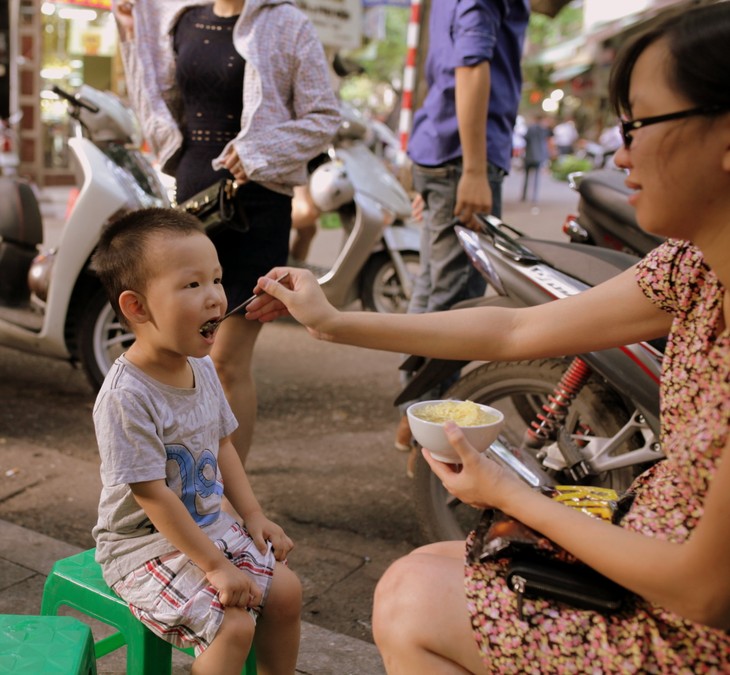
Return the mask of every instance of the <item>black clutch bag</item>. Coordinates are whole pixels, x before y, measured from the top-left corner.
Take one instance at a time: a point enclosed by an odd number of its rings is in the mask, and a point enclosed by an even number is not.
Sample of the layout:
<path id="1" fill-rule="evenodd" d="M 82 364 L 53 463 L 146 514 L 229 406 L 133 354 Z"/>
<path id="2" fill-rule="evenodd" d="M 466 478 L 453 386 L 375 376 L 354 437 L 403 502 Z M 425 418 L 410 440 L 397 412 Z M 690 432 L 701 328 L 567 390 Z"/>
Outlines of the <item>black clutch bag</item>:
<path id="1" fill-rule="evenodd" d="M 523 612 L 523 598 L 542 598 L 558 601 L 577 608 L 598 611 L 604 613 L 612 613 L 620 610 L 629 593 L 626 589 L 588 567 L 578 563 L 569 563 L 543 558 L 518 557 L 508 562 L 506 573 L 507 586 L 517 594 L 517 607 L 520 618 L 525 619 Z"/>
<path id="2" fill-rule="evenodd" d="M 236 198 L 239 186 L 233 179 L 223 179 L 203 190 L 177 206 L 178 210 L 184 211 L 197 217 L 209 233 L 217 230 L 223 227 L 227 227 L 242 232 L 248 231 L 249 225 L 240 200 Z"/>
<path id="3" fill-rule="evenodd" d="M 472 564 L 489 561 L 500 561 L 505 574 L 507 586 L 517 594 L 517 606 L 520 617 L 524 620 L 523 598 L 541 598 L 562 602 L 574 607 L 608 613 L 619 611 L 626 600 L 632 596 L 631 592 L 584 564 L 563 548 L 521 522 L 497 510 L 488 509 L 484 513 L 470 541 L 466 559 Z M 541 489 L 547 496 L 579 510 L 589 516 L 616 523 L 632 497 L 619 498 L 613 491 L 585 486 L 557 486 Z"/>

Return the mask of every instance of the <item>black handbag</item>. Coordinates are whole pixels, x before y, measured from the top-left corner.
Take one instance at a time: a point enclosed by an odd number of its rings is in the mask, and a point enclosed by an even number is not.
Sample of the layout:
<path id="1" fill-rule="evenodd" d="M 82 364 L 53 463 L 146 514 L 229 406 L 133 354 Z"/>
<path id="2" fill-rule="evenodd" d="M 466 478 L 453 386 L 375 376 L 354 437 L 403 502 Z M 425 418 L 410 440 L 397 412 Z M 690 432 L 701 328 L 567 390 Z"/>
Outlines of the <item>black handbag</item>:
<path id="1" fill-rule="evenodd" d="M 208 233 L 214 232 L 223 227 L 227 227 L 242 232 L 248 232 L 249 224 L 242 206 L 241 200 L 236 198 L 239 187 L 237 182 L 229 178 L 224 178 L 217 182 L 180 204 L 176 208 L 196 216 L 201 222 Z"/>
<path id="2" fill-rule="evenodd" d="M 517 594 L 517 610 L 524 621 L 523 598 L 542 598 L 562 602 L 574 607 L 608 613 L 619 611 L 627 599 L 632 596 L 631 592 L 579 561 L 569 552 L 523 523 L 498 510 L 488 509 L 484 513 L 470 541 L 467 559 L 470 564 L 492 560 L 502 562 L 507 586 Z M 626 502 L 630 502 L 631 496 L 621 499 L 602 489 L 583 486 L 561 486 L 553 488 L 541 488 L 546 495 L 593 516 L 616 523 L 624 511 Z"/>
<path id="3" fill-rule="evenodd" d="M 598 611 L 604 613 L 612 613 L 620 610 L 630 593 L 626 589 L 587 566 L 580 563 L 568 563 L 551 559 L 519 555 L 508 562 L 506 573 L 507 586 L 517 594 L 517 612 L 524 621 L 523 598 L 540 598 L 558 601 L 577 608 Z"/>

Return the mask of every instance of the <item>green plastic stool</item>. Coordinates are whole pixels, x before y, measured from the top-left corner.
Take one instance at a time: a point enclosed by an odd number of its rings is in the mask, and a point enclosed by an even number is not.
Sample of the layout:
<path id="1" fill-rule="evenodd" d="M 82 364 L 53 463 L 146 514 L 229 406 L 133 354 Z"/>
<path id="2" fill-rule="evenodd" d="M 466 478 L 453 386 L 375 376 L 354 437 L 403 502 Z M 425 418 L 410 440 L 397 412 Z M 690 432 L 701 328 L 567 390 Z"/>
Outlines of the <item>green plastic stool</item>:
<path id="1" fill-rule="evenodd" d="M 107 585 L 103 579 L 100 565 L 94 559 L 95 549 L 91 549 L 56 562 L 46 580 L 42 598 L 41 615 L 56 615 L 60 606 L 67 606 L 115 628 L 119 631 L 96 642 L 94 646 L 95 655 L 98 659 L 127 644 L 127 675 L 171 675 L 172 645 L 157 636 L 134 617 L 129 608 Z M 255 654 L 252 647 L 241 675 L 256 675 Z M 188 648 L 180 650 L 192 655 L 194 649 Z"/>
<path id="2" fill-rule="evenodd" d="M 93 675 L 97 674 L 92 633 L 89 627 L 75 618 L 64 616 L 0 615 L 0 673 L 12 673 L 16 675 Z"/>

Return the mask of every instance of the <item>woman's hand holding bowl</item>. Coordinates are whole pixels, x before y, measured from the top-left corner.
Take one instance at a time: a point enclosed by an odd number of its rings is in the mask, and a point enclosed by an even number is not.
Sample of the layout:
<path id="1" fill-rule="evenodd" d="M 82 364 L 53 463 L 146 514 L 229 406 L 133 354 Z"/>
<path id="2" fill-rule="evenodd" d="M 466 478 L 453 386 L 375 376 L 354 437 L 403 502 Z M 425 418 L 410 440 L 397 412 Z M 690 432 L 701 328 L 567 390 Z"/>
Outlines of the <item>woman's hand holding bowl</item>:
<path id="1" fill-rule="evenodd" d="M 442 482 L 446 490 L 463 502 L 477 508 L 502 508 L 508 497 L 514 498 L 515 490 L 525 489 L 530 490 L 529 486 L 503 467 L 479 452 L 467 441 L 460 427 L 450 420 L 444 424 L 444 429 L 451 444 L 461 460 L 461 464 L 448 464 L 433 458 L 425 447 L 421 451 L 431 469 Z"/>

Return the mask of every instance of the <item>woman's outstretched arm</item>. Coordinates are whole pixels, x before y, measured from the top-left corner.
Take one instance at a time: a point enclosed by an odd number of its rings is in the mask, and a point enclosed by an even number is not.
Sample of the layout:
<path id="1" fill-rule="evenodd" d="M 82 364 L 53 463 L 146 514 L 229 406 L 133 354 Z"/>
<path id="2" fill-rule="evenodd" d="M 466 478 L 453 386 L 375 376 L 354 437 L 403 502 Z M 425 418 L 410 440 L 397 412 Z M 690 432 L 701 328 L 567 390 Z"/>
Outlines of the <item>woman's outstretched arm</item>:
<path id="1" fill-rule="evenodd" d="M 370 348 L 441 358 L 479 360 L 512 360 L 581 353 L 635 342 L 667 335 L 671 324 L 671 316 L 653 305 L 642 293 L 635 279 L 635 269 L 630 269 L 602 284 L 579 295 L 533 307 L 519 309 L 481 307 L 426 314 L 390 314 L 338 311 L 328 303 L 314 276 L 309 271 L 293 268 L 276 268 L 260 281 L 258 288 L 267 294 L 250 305 L 246 318 L 268 321 L 289 313 L 319 339 Z M 273 282 L 286 271 L 289 275 L 283 285 Z"/>

